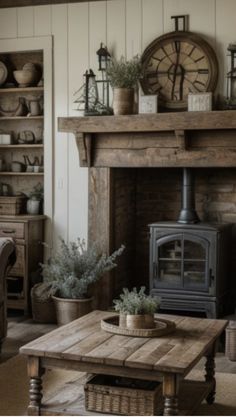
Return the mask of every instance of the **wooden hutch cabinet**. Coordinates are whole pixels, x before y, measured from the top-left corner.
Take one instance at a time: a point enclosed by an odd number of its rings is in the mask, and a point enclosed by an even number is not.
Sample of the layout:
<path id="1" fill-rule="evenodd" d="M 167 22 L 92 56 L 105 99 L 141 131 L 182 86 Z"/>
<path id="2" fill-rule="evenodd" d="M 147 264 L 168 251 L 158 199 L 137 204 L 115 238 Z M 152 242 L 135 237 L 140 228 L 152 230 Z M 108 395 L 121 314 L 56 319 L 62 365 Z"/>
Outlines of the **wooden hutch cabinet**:
<path id="1" fill-rule="evenodd" d="M 43 235 L 45 216 L 41 215 L 35 216 L 28 216 L 20 215 L 18 216 L 0 216 L 0 237 L 12 237 L 16 243 L 17 259 L 7 278 L 8 292 L 7 307 L 22 310 L 24 310 L 25 315 L 29 313 L 29 291 L 32 284 L 31 274 L 37 270 L 39 266 L 39 262 L 42 262 L 43 256 L 43 247 L 42 243 L 44 238 Z"/>
<path id="2" fill-rule="evenodd" d="M 48 86 L 48 71 L 45 75 L 45 55 L 48 66 L 49 59 L 47 53 L 51 49 L 42 43 L 42 48 L 38 48 L 39 40 L 16 40 L 15 46 L 9 41 L 0 44 L 0 65 L 6 73 L 6 77 L 0 79 L 0 194 L 1 201 L 0 208 L 0 237 L 12 237 L 16 243 L 17 255 L 17 261 L 7 277 L 7 308 L 23 310 L 26 315 L 30 310 L 30 290 L 35 281 L 34 277 L 39 267 L 39 263 L 43 261 L 44 248 L 43 242 L 48 240 L 44 233 L 45 225 L 44 205 L 42 201 L 40 214 L 27 214 L 26 203 L 27 196 L 34 191 L 37 186 L 41 187 L 46 186 L 47 190 L 43 190 L 49 195 L 48 186 L 44 180 L 44 136 L 47 136 L 47 147 L 50 142 L 48 131 L 48 118 L 46 123 L 44 113 L 49 117 L 50 113 L 48 103 L 44 112 L 45 98 L 45 79 Z M 27 84 L 22 84 L 14 77 L 14 71 L 31 68 L 36 73 L 35 80 Z M 12 211 L 11 198 L 22 198 L 22 204 Z M 45 211 L 48 215 L 48 207 Z M 30 48 L 31 44 L 35 48 Z"/>

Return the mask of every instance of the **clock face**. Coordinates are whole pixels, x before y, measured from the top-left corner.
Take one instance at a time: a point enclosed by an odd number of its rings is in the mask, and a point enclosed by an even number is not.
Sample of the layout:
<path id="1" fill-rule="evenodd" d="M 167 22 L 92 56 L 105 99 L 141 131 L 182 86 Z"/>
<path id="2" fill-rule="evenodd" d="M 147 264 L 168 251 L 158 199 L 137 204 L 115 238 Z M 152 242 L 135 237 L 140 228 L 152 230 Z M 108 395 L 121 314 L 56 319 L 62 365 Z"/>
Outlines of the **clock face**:
<path id="1" fill-rule="evenodd" d="M 216 85 L 218 73 L 218 66 L 217 59 L 213 50 L 207 42 L 197 35 L 190 32 L 172 32 L 162 36 L 155 40 L 147 47 L 142 56 L 142 60 L 144 76 L 141 82 L 142 87 L 145 94 L 158 94 L 161 107 L 169 109 L 185 109 L 187 106 L 187 97 L 189 93 L 201 93 L 209 91 L 213 91 Z"/>

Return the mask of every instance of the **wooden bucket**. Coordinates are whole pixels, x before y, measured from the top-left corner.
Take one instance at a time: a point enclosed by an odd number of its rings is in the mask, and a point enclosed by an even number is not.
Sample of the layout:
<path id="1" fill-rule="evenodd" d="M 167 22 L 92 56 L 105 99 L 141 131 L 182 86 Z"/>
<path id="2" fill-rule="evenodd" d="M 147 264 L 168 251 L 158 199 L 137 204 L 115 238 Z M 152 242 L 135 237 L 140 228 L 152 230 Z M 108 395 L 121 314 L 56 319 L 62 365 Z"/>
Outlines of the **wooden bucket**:
<path id="1" fill-rule="evenodd" d="M 127 329 L 145 329 L 146 324 L 145 315 L 131 315 L 127 314 L 126 323 L 126 324 Z"/>
<path id="2" fill-rule="evenodd" d="M 56 310 L 57 322 L 59 326 L 66 324 L 74 320 L 87 314 L 92 311 L 92 306 L 93 298 L 85 299 L 66 299 L 53 296 L 52 298 L 53 298 L 55 305 Z"/>
<path id="3" fill-rule="evenodd" d="M 155 328 L 154 315 L 150 314 L 144 314 L 142 315 L 127 315 L 126 318 L 126 325 L 127 329 L 151 329 Z"/>
<path id="4" fill-rule="evenodd" d="M 113 91 L 113 109 L 114 115 L 122 115 L 133 114 L 134 102 L 134 89 L 124 88 L 114 88 Z"/>

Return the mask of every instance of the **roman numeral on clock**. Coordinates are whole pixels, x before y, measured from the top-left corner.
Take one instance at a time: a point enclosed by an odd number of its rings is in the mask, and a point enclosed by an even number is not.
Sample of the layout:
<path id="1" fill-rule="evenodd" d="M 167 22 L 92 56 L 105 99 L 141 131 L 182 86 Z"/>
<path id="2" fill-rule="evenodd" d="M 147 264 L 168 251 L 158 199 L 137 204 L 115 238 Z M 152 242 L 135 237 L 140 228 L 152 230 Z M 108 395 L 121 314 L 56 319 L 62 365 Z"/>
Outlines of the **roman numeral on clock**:
<path id="1" fill-rule="evenodd" d="M 199 58 L 195 60 L 195 64 L 196 63 L 204 59 L 206 57 L 204 55 Z"/>
<path id="2" fill-rule="evenodd" d="M 209 69 L 199 69 L 196 71 L 200 74 L 208 74 L 209 73 Z"/>

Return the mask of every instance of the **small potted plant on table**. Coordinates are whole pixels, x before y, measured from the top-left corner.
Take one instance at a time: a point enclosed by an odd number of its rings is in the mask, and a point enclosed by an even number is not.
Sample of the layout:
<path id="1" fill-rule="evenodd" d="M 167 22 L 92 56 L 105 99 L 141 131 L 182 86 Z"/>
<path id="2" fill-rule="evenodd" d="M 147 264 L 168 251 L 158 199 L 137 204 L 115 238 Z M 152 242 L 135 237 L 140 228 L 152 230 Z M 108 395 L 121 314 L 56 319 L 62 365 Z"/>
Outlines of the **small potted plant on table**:
<path id="1" fill-rule="evenodd" d="M 48 263 L 42 265 L 44 281 L 52 283 L 52 296 L 55 303 L 58 324 L 61 325 L 65 324 L 92 311 L 92 303 L 93 299 L 90 295 L 90 286 L 101 278 L 104 273 L 116 267 L 115 259 L 122 254 L 124 247 L 123 245 L 109 256 L 104 253 L 100 254 L 97 249 L 96 244 L 92 245 L 86 249 L 85 241 L 78 239 L 77 242 L 71 242 L 67 245 L 65 241 L 61 238 L 60 243 L 60 247 L 57 253 L 51 257 Z"/>
<path id="2" fill-rule="evenodd" d="M 125 327 L 129 329 L 151 329 L 155 327 L 154 317 L 154 313 L 158 310 L 160 303 L 160 299 L 157 297 L 153 297 L 145 294 L 145 288 L 146 287 L 142 286 L 139 291 L 134 287 L 132 291 L 130 291 L 126 288 L 123 289 L 123 293 L 121 294 L 119 299 L 114 300 L 115 310 L 120 313 L 120 327 Z"/>
<path id="3" fill-rule="evenodd" d="M 134 99 L 135 87 L 141 77 L 142 73 L 142 67 L 140 58 L 136 56 L 129 60 L 126 60 L 123 56 L 118 60 L 112 58 L 106 71 L 108 79 L 113 89 L 113 107 L 114 115 L 133 114 L 134 110 Z"/>

